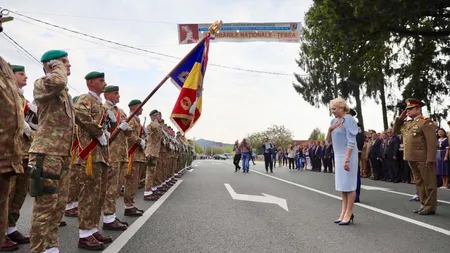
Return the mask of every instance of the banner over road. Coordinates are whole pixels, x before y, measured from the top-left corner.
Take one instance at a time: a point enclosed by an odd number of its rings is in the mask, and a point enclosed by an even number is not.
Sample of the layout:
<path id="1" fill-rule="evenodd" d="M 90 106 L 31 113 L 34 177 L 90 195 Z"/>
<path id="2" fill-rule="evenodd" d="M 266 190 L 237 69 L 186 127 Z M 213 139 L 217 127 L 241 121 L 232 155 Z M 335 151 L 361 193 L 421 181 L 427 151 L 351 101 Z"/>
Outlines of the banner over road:
<path id="1" fill-rule="evenodd" d="M 297 43 L 300 41 L 300 37 L 301 23 L 292 23 L 287 22 L 283 23 L 224 23 L 219 33 L 215 37 L 215 39 L 210 41 L 225 42 L 254 42 L 258 41 L 267 42 L 274 42 Z M 191 44 L 196 43 L 204 37 L 208 29 L 211 24 L 178 24 L 178 30 L 179 44 Z"/>

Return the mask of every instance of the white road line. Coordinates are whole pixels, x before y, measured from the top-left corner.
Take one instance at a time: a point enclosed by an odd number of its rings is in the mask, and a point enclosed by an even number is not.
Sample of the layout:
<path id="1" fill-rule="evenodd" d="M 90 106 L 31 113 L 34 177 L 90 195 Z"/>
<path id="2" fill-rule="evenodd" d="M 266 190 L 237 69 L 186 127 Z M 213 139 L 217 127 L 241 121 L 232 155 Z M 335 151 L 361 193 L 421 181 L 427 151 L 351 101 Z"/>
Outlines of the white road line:
<path id="1" fill-rule="evenodd" d="M 384 190 L 382 191 L 396 194 L 410 197 L 413 197 L 414 195 L 401 192 L 397 192 L 392 190 Z M 450 201 L 438 200 L 437 201 L 437 202 L 445 204 L 450 204 Z"/>
<path id="2" fill-rule="evenodd" d="M 364 208 L 395 218 L 419 226 L 450 236 L 450 230 L 448 230 L 435 226 L 403 216 L 387 211 L 374 207 L 364 204 L 359 203 L 355 203 L 355 205 Z M 252 172 L 257 173 L 264 176 L 289 184 L 308 190 L 339 200 L 341 200 L 341 197 L 321 191 L 316 189 L 299 184 L 295 183 L 263 173 L 255 170 L 251 170 Z"/>
<path id="3" fill-rule="evenodd" d="M 133 223 L 117 238 L 102 252 L 104 253 L 118 253 L 124 246 L 134 235 L 145 223 L 168 198 L 182 182 L 182 180 L 178 180 L 173 187 L 172 187 L 159 199 L 140 217 Z"/>

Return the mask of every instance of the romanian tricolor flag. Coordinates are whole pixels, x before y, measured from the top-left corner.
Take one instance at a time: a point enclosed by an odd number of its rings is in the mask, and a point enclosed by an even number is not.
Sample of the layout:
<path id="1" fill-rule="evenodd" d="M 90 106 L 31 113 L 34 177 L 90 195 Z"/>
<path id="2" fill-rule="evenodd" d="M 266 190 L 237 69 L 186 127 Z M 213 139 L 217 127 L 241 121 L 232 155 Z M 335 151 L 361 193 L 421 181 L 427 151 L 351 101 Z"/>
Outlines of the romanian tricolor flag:
<path id="1" fill-rule="evenodd" d="M 208 34 L 202 43 L 198 45 L 196 49 L 192 52 L 190 56 L 185 59 L 175 71 L 171 75 L 171 80 L 180 90 L 180 94 L 175 104 L 170 118 L 174 124 L 182 133 L 186 133 L 198 120 L 201 115 L 202 109 L 202 102 L 203 80 L 206 70 L 208 58 L 209 42 L 210 38 Z"/>

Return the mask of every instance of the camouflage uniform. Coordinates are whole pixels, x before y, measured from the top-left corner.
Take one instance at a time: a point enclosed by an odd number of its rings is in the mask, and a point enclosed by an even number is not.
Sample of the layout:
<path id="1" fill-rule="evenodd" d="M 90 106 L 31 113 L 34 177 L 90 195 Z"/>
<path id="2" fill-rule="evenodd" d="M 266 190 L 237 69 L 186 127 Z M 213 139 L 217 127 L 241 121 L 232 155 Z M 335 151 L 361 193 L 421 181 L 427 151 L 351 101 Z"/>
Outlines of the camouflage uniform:
<path id="1" fill-rule="evenodd" d="M 110 237 L 105 239 L 103 235 L 98 232 L 98 226 L 105 197 L 108 169 L 108 147 L 99 144 L 91 151 L 92 161 L 88 156 L 85 161 L 78 156 L 76 160 L 75 164 L 81 165 L 83 173 L 80 174 L 80 181 L 81 185 L 78 203 L 78 218 L 80 234 L 79 246 L 88 249 L 101 249 L 104 247 L 103 243 L 113 241 Z M 101 98 L 91 91 L 87 94 L 81 95 L 74 106 L 79 135 L 78 137 L 81 147 L 86 148 L 91 141 L 95 141 L 104 134 L 102 126 L 106 119 L 106 110 L 102 105 Z M 92 173 L 92 175 L 87 174 Z"/>
<path id="2" fill-rule="evenodd" d="M 147 158 L 148 162 L 146 172 L 145 186 L 144 199 L 147 200 L 156 200 L 157 197 L 151 195 L 157 191 L 158 181 L 156 177 L 156 169 L 157 165 L 160 155 L 161 144 L 162 134 L 163 136 L 162 129 L 161 125 L 156 118 L 155 120 L 148 125 L 146 129 L 147 135 L 147 140 L 145 154 Z"/>
<path id="3" fill-rule="evenodd" d="M 169 139 L 167 132 L 163 129 L 163 133 L 162 144 L 160 152 L 160 159 L 158 163 L 159 168 L 158 169 L 158 178 L 160 182 L 159 187 L 162 191 L 167 191 L 168 187 L 167 182 L 167 174 L 168 165 Z"/>
<path id="4" fill-rule="evenodd" d="M 119 194 L 119 177 L 122 171 L 126 171 L 127 167 L 127 137 L 131 136 L 131 131 L 120 131 L 114 141 L 110 144 L 109 151 L 109 160 L 110 168 L 108 172 L 105 201 L 104 203 L 103 210 L 104 217 L 103 218 L 103 229 L 122 230 L 125 228 L 117 224 L 116 211 L 116 204 Z M 118 124 L 126 120 L 127 116 L 123 110 L 114 105 L 110 101 L 106 101 L 103 106 L 104 106 L 106 110 L 112 110 L 118 121 Z M 110 226 L 106 224 L 112 224 Z"/>
<path id="5" fill-rule="evenodd" d="M 26 198 L 28 190 L 29 184 L 29 179 L 28 158 L 28 151 L 31 145 L 32 140 L 34 135 L 34 131 L 31 131 L 29 138 L 25 133 L 22 137 L 22 152 L 24 155 L 22 160 L 24 173 L 22 174 L 18 174 L 11 178 L 10 187 L 9 201 L 8 222 L 8 229 L 7 234 L 9 238 L 16 243 L 21 244 L 29 243 L 29 238 L 22 235 L 16 228 L 16 224 L 20 216 L 20 211 Z M 24 115 L 31 115 L 34 117 L 38 116 L 34 112 L 28 109 L 27 103 L 29 103 L 25 98 L 21 91 L 20 94 L 24 107 Z M 20 71 L 25 71 L 23 70 L 17 70 Z"/>
<path id="6" fill-rule="evenodd" d="M 127 139 L 128 147 L 128 167 L 126 171 L 122 171 L 121 179 L 125 179 L 124 195 L 123 195 L 125 207 L 125 215 L 138 216 L 142 215 L 142 211 L 136 208 L 136 204 L 134 198 L 137 192 L 138 186 L 139 186 L 140 174 L 142 170 L 145 170 L 146 166 L 146 161 L 144 152 L 140 144 L 144 137 L 144 131 L 143 127 L 140 123 L 139 117 L 135 116 L 129 121 L 129 124 L 132 129 L 132 135 Z M 128 173 L 131 168 L 131 172 L 129 175 Z"/>
<path id="7" fill-rule="evenodd" d="M 68 200 L 65 211 L 65 216 L 70 217 L 78 217 L 78 199 L 81 185 L 80 181 L 81 175 L 83 172 L 83 168 L 78 164 L 74 164 L 76 158 L 81 147 L 78 138 L 78 127 L 79 126 L 75 125 L 75 133 L 73 137 L 74 141 L 71 152 L 72 152 L 72 161 L 69 172 L 70 181 L 69 190 Z M 76 101 L 74 97 L 74 104 Z"/>
<path id="8" fill-rule="evenodd" d="M 74 163 L 76 156 L 77 158 L 78 153 L 81 148 L 80 144 L 77 139 L 78 135 L 78 127 L 79 126 L 75 125 L 75 129 L 73 137 L 73 141 L 71 151 L 71 164 L 69 170 L 69 174 L 70 180 L 68 200 L 66 206 L 65 210 L 64 215 L 68 217 L 77 217 L 78 213 L 78 198 L 80 187 L 79 176 L 81 172 L 81 168 L 80 165 L 75 165 Z M 78 100 L 79 96 L 72 97 L 74 104 Z"/>
<path id="9" fill-rule="evenodd" d="M 20 149 L 20 141 L 22 137 L 24 129 L 24 121 L 23 106 L 15 81 L 14 75 L 8 63 L 0 56 L 0 114 L 2 118 L 0 121 L 0 203 L 0 245 L 3 245 L 5 232 L 8 222 L 8 198 L 10 187 L 10 177 L 17 173 L 23 173 L 22 160 L 22 153 Z"/>
<path id="10" fill-rule="evenodd" d="M 67 84 L 67 75 L 66 68 L 61 61 L 57 61 L 54 65 L 52 73 L 36 80 L 34 84 L 34 98 L 37 105 L 39 126 L 29 151 L 30 155 L 30 165 L 35 168 L 43 171 L 41 178 L 43 178 L 45 187 L 43 194 L 36 196 L 34 202 L 30 233 L 31 240 L 30 249 L 31 252 L 41 252 L 51 248 L 58 248 L 59 244 L 59 227 L 67 200 L 69 183 L 68 170 L 70 163 L 70 153 L 75 124 L 74 121 L 75 117 L 73 112 L 72 99 L 68 93 Z"/>

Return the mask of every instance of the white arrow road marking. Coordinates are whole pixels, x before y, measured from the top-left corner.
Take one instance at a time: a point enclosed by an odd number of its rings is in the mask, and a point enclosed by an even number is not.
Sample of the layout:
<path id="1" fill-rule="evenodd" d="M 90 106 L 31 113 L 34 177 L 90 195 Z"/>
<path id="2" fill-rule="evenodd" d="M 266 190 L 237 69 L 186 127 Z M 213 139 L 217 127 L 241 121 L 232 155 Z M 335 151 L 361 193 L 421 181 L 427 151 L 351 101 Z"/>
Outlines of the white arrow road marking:
<path id="1" fill-rule="evenodd" d="M 274 196 L 267 194 L 263 193 L 261 194 L 265 196 L 250 195 L 240 194 L 236 193 L 232 187 L 228 184 L 224 184 L 233 199 L 238 200 L 263 203 L 275 204 L 288 211 L 287 201 L 284 199 Z"/>
<path id="2" fill-rule="evenodd" d="M 361 185 L 361 188 L 367 190 L 376 190 L 391 193 L 406 196 L 411 197 L 415 196 L 414 195 L 401 192 L 394 191 L 388 188 L 377 187 L 364 185 Z M 446 204 L 450 204 L 450 201 L 438 200 L 436 200 L 440 203 Z"/>

